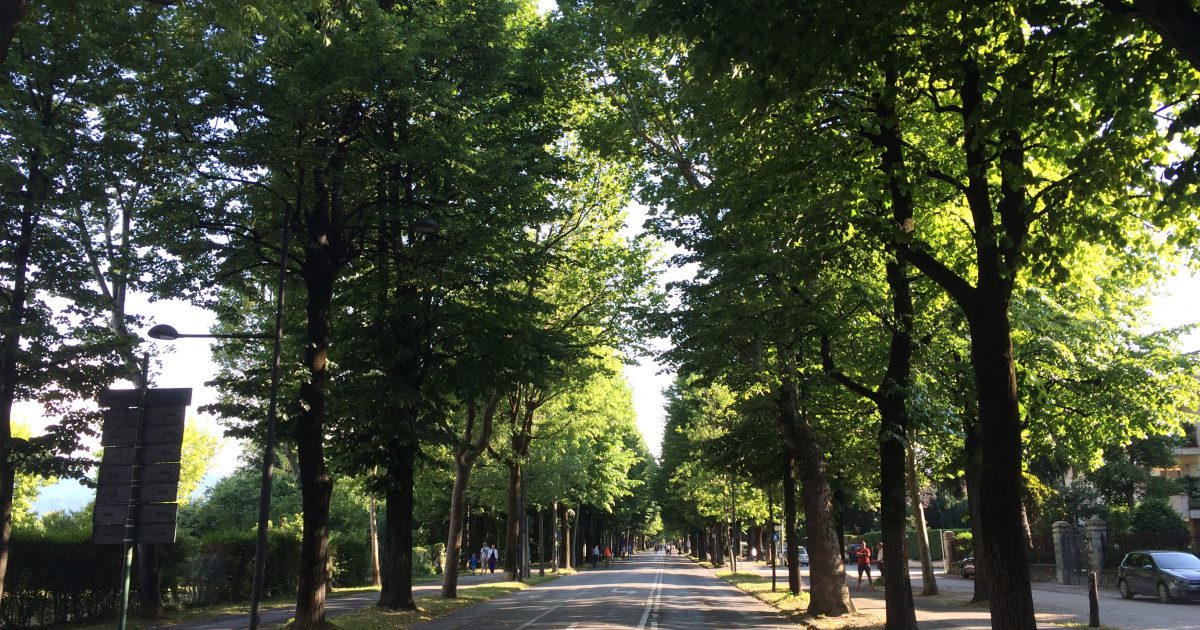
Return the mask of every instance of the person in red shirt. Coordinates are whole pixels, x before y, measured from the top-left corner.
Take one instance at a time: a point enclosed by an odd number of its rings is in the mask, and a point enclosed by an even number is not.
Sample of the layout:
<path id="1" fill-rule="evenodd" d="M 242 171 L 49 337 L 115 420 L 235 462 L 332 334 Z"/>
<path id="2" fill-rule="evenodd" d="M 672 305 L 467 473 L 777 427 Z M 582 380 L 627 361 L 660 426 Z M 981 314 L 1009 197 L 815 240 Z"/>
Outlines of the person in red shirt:
<path id="1" fill-rule="evenodd" d="M 871 573 L 871 549 L 864 541 L 860 541 L 859 546 L 855 553 L 858 567 L 858 580 L 856 590 L 861 590 L 861 585 L 864 573 L 866 574 L 869 589 L 874 591 Z"/>

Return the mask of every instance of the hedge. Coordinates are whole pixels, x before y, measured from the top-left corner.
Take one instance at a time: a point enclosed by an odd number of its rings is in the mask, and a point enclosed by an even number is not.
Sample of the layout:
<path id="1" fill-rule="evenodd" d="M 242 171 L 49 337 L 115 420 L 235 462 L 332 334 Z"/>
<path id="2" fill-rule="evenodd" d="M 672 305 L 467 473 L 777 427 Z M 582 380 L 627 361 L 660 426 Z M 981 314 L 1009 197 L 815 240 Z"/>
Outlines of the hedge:
<path id="1" fill-rule="evenodd" d="M 47 536 L 39 533 L 19 532 L 13 534 L 0 623 L 5 627 L 28 627 L 116 617 L 119 600 L 122 553 L 120 545 L 93 545 L 89 538 Z M 158 545 L 157 550 L 165 606 L 173 608 L 247 600 L 252 591 L 256 536 L 254 530 L 213 534 L 199 540 L 182 534 L 174 545 Z M 265 597 L 285 597 L 297 592 L 301 542 L 291 532 L 269 532 Z M 359 585 L 370 581 L 369 543 L 334 535 L 330 542 L 334 585 L 342 586 Z M 422 561 L 414 564 L 414 574 L 433 572 L 431 554 L 439 549 L 414 549 Z M 136 561 L 131 579 L 130 614 L 137 614 L 139 598 Z"/>
<path id="2" fill-rule="evenodd" d="M 966 539 L 970 541 L 970 529 L 930 529 L 928 531 L 930 552 L 932 561 L 939 561 L 943 558 L 942 541 L 942 532 L 947 531 L 956 532 L 956 548 L 962 548 L 961 541 L 965 533 Z M 914 559 L 920 558 L 919 543 L 915 529 L 907 529 L 906 534 L 908 545 L 908 557 Z M 877 531 L 854 537 L 847 536 L 847 545 L 856 542 L 861 539 L 865 541 L 874 548 L 882 540 L 882 533 Z M 968 541 L 965 549 L 968 553 L 971 549 Z M 955 557 L 961 559 L 961 553 Z"/>

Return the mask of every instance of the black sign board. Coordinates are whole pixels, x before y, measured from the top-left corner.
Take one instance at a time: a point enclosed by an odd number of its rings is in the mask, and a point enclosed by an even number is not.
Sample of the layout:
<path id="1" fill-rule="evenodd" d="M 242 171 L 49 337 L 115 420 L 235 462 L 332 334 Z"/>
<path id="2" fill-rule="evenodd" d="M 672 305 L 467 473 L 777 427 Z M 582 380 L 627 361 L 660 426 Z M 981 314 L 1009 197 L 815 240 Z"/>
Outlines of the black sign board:
<path id="1" fill-rule="evenodd" d="M 150 503 L 159 503 L 175 501 L 178 493 L 178 483 L 158 483 L 156 484 L 143 484 L 140 489 L 140 501 Z M 100 485 L 97 490 L 96 504 L 119 503 L 123 505 L 127 504 L 132 496 L 132 485 L 125 484 L 123 485 Z"/>
<path id="2" fill-rule="evenodd" d="M 138 505 L 135 514 L 135 523 L 139 526 L 151 524 L 174 524 L 177 511 L 177 503 L 143 503 Z M 127 502 L 117 504 L 95 504 L 92 523 L 99 525 L 122 525 L 126 523 L 129 515 L 129 506 Z"/>
<path id="3" fill-rule="evenodd" d="M 185 407 L 191 405 L 191 388 L 163 388 L 146 390 L 146 407 Z M 119 390 L 109 389 L 102 391 L 98 398 L 98 403 L 100 407 L 115 408 L 125 407 L 134 408 L 141 406 L 141 390 L 135 389 Z"/>
<path id="4" fill-rule="evenodd" d="M 184 423 L 186 407 L 151 407 L 146 409 L 146 426 L 153 426 L 164 424 L 172 425 Z M 103 413 L 104 424 L 105 428 L 136 427 L 140 420 L 141 410 L 137 408 L 116 408 L 114 409 L 106 409 Z"/>
<path id="5" fill-rule="evenodd" d="M 181 443 L 165 443 L 161 444 L 152 444 L 143 446 L 142 459 L 143 463 L 179 462 L 181 457 Z M 135 463 L 136 449 L 131 446 L 121 446 L 119 447 L 108 447 L 103 450 L 102 466 L 130 466 Z"/>
<path id="6" fill-rule="evenodd" d="M 134 531 L 133 542 L 148 544 L 169 544 L 175 542 L 175 523 L 169 524 L 155 524 L 139 525 Z M 125 542 L 128 529 L 123 525 L 109 525 L 93 525 L 93 544 L 121 544 Z"/>
<path id="7" fill-rule="evenodd" d="M 191 389 L 107 390 L 99 397 L 99 404 L 105 407 L 101 443 L 105 448 L 98 476 L 98 486 L 93 518 L 93 542 L 97 544 L 122 544 L 128 542 L 159 544 L 174 542 L 180 462 L 186 407 L 191 402 Z"/>

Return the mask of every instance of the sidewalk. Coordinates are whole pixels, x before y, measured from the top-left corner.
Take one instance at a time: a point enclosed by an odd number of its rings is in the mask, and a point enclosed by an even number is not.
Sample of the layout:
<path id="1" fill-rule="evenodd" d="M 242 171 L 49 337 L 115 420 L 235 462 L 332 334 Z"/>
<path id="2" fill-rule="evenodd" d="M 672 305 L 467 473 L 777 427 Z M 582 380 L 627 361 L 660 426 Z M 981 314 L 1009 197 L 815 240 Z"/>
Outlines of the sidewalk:
<path id="1" fill-rule="evenodd" d="M 910 562 L 909 568 L 917 619 L 922 629 L 991 630 L 991 619 L 988 607 L 970 604 L 973 582 L 956 576 L 937 573 L 939 596 L 921 596 L 921 571 L 919 563 Z M 857 623 L 848 623 L 847 627 L 871 626 L 874 620 L 881 628 L 886 618 L 886 607 L 883 589 L 855 591 L 856 578 L 847 568 L 847 575 L 851 598 L 859 614 L 868 617 Z M 1063 613 L 1037 612 L 1038 626 L 1044 628 L 1060 627 L 1065 624 L 1086 622 L 1086 618 Z M 1043 590 L 1070 593 L 1086 597 L 1086 587 L 1034 583 L 1034 591 Z M 777 572 L 779 589 L 787 589 L 787 567 L 779 566 Z M 771 574 L 771 566 L 755 562 L 755 571 L 768 578 Z M 806 591 L 810 585 L 808 567 L 801 567 L 802 586 Z M 745 571 L 750 563 L 738 563 L 739 572 Z"/>

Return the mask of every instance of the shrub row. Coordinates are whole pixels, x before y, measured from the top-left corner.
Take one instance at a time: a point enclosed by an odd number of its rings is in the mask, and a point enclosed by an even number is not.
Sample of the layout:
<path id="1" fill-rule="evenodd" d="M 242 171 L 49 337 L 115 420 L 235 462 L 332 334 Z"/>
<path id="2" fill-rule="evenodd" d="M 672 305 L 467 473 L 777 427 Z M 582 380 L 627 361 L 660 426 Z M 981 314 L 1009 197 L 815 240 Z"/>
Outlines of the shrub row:
<path id="1" fill-rule="evenodd" d="M 1 627 L 28 627 L 116 617 L 120 589 L 122 550 L 119 545 L 93 545 L 89 539 L 16 532 L 11 541 L 4 605 L 0 610 Z M 165 603 L 172 608 L 247 600 L 252 590 L 256 537 L 253 531 L 223 532 L 198 539 L 182 535 L 175 544 L 156 547 Z M 301 542 L 290 532 L 271 532 L 268 537 L 268 564 L 264 588 L 266 597 L 289 596 L 297 591 Z M 370 580 L 369 543 L 334 535 L 330 542 L 334 585 L 341 586 L 361 585 Z M 413 550 L 421 560 L 414 568 L 414 573 L 425 574 L 434 571 L 433 548 Z M 136 614 L 139 599 L 137 565 L 135 561 L 131 581 L 131 614 Z"/>

